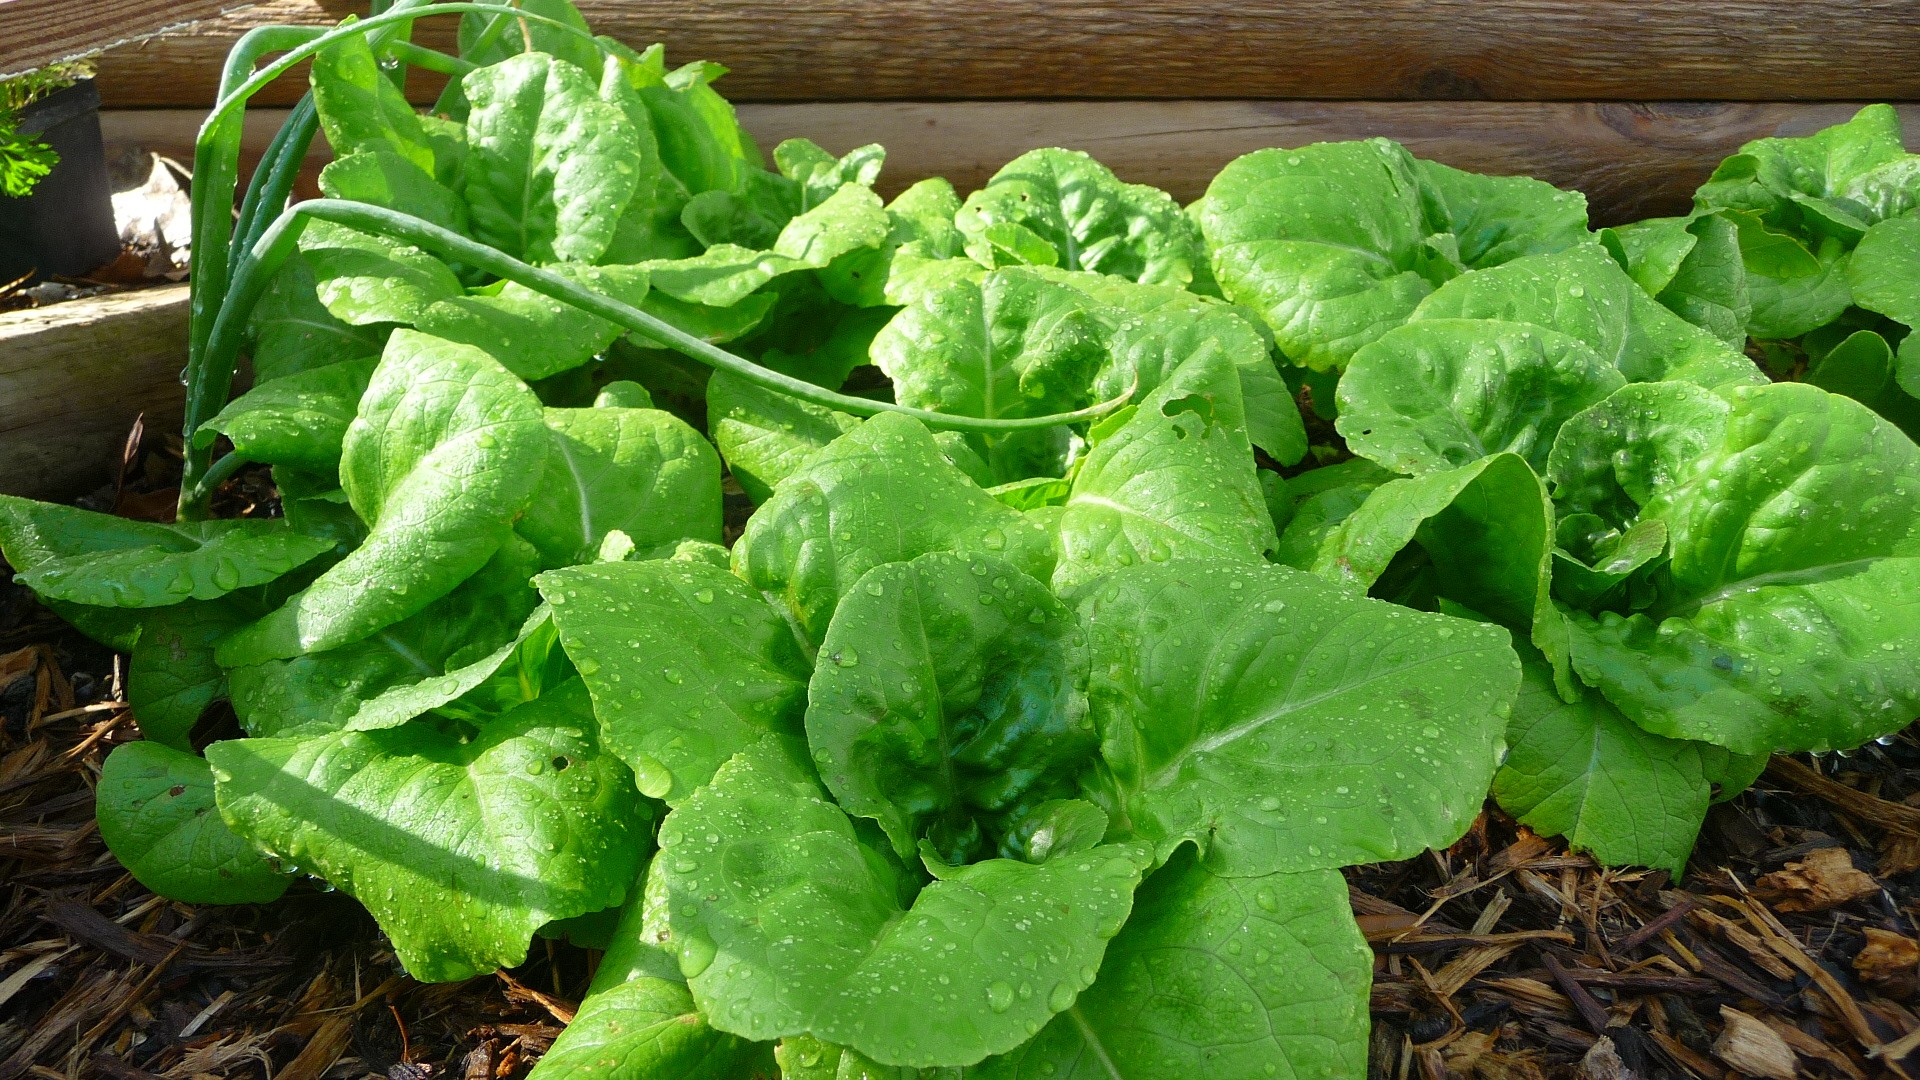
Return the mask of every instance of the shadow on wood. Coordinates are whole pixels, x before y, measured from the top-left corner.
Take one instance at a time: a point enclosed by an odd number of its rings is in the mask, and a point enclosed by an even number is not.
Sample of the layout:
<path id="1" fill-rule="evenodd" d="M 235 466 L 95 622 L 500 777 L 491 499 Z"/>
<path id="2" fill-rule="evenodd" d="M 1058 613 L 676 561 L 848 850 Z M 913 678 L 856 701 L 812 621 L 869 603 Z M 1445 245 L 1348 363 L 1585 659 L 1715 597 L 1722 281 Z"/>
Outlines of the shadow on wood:
<path id="1" fill-rule="evenodd" d="M 181 285 L 78 300 L 0 315 L 0 399 L 8 406 L 0 416 L 0 492 L 42 498 L 67 498 L 108 481 L 116 453 L 135 417 L 144 412 L 149 433 L 177 431 L 184 397 L 180 377 L 187 355 L 188 287 Z"/>

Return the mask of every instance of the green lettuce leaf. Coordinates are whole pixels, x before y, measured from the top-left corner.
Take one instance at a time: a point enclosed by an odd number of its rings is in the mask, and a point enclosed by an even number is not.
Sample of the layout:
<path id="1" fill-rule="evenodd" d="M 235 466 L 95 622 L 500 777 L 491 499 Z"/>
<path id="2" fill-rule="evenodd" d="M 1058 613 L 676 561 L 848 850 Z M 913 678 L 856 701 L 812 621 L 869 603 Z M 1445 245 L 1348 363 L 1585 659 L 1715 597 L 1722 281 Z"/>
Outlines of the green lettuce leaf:
<path id="1" fill-rule="evenodd" d="M 312 266 L 297 251 L 289 256 L 270 281 L 249 322 L 250 354 L 256 386 L 301 371 L 379 354 L 387 332 L 380 326 L 356 326 L 335 318 L 317 296 L 317 284 Z"/>
<path id="2" fill-rule="evenodd" d="M 1578 513 L 1561 516 L 1556 523 L 1552 592 L 1555 597 L 1575 607 L 1589 610 L 1608 605 L 1609 593 L 1665 557 L 1668 539 L 1666 523 L 1656 518 L 1642 519 L 1623 530 L 1610 526 L 1596 515 Z"/>
<path id="3" fill-rule="evenodd" d="M 901 858 L 911 858 L 924 836 L 949 864 L 969 861 L 991 851 L 1010 814 L 1075 792 L 1078 770 L 1099 743 L 1086 707 L 1086 639 L 1074 616 L 1040 584 L 1000 558 L 935 551 L 906 562 L 883 564 L 862 575 L 837 608 L 820 648 L 829 661 L 818 665 L 809 683 L 805 730 L 823 781 L 846 812 L 879 821 Z"/>
<path id="4" fill-rule="evenodd" d="M 586 565 L 544 573 L 536 582 L 552 607 L 562 643 L 592 694 L 605 746 L 631 768 L 642 793 L 678 806 L 707 782 L 731 756 L 770 733 L 799 737 L 812 665 L 800 648 L 786 620 L 749 587 L 723 567 L 676 559 Z"/>
<path id="5" fill-rule="evenodd" d="M 457 38 L 462 57 L 478 65 L 492 65 L 525 52 L 546 53 L 590 71 L 598 70 L 600 57 L 585 19 L 570 0 L 520 0 L 515 6 L 529 13 L 560 21 L 580 32 L 576 34 L 550 25 L 531 21 L 513 22 L 484 49 L 477 47 L 480 37 L 494 17 L 486 13 L 470 12 L 461 15 Z"/>
<path id="6" fill-rule="evenodd" d="M 165 525 L 132 520 L 61 505 L 0 495 L 0 544 L 19 581 L 44 598 L 76 605 L 115 608 L 158 608 L 195 600 L 212 600 L 242 589 L 271 582 L 333 548 L 333 541 L 298 533 L 279 520 L 222 520 Z"/>
<path id="7" fill-rule="evenodd" d="M 209 446 L 217 433 L 230 438 L 235 452 L 248 460 L 330 473 L 338 469 L 343 441 L 378 361 L 375 356 L 333 363 L 297 372 L 260 384 L 232 401 L 195 433 L 195 444 Z"/>
<path id="8" fill-rule="evenodd" d="M 623 766 L 597 746 L 587 692 L 575 681 L 500 718 L 469 742 L 418 723 L 384 731 L 342 732 L 310 739 L 242 739 L 209 746 L 221 814 L 240 835 L 318 874 L 365 905 L 379 922 L 409 973 L 426 981 L 455 981 L 524 962 L 534 930 L 549 922 L 621 904 L 642 860 L 648 814 Z"/>
<path id="9" fill-rule="evenodd" d="M 1712 214 L 1695 217 L 1686 228 L 1698 240 L 1679 265 L 1669 283 L 1654 295 L 1664 306 L 1692 324 L 1702 328 L 1734 349 L 1744 349 L 1753 306 L 1740 247 L 1738 226 L 1723 215 Z"/>
<path id="10" fill-rule="evenodd" d="M 788 614 L 809 647 L 822 640 L 835 605 L 858 577 L 880 563 L 904 561 L 932 551 L 976 552 L 1002 558 L 1029 575 L 1046 581 L 1054 565 L 1050 539 L 1044 528 L 989 496 L 942 455 L 936 441 L 918 421 L 893 413 L 881 413 L 834 441 L 788 478 L 751 519 L 733 550 L 734 571 Z"/>
<path id="11" fill-rule="evenodd" d="M 416 159 L 388 148 L 356 151 L 337 158 L 322 169 L 318 184 L 328 198 L 358 201 L 414 215 L 455 232 L 465 234 L 469 226 L 467 205 L 455 191 L 435 179 Z"/>
<path id="12" fill-rule="evenodd" d="M 712 88 L 712 82 L 728 71 L 723 65 L 699 60 L 669 72 L 665 68 L 663 51 L 657 45 L 623 67 L 628 80 L 638 90 L 652 120 L 662 160 L 689 192 L 725 191 L 793 204 L 788 214 L 798 211 L 798 198 L 785 178 L 766 172 L 762 154 L 751 137 L 740 127 L 733 107 Z"/>
<path id="13" fill-rule="evenodd" d="M 1467 464 L 1492 454 L 1512 451 L 1542 471 L 1554 438 L 1563 420 L 1606 397 L 1626 381 L 1618 370 L 1581 341 L 1541 326 L 1484 319 L 1427 319 L 1396 328 L 1356 352 L 1338 386 L 1339 417 L 1335 425 L 1350 449 L 1396 472 L 1417 475 Z"/>
<path id="14" fill-rule="evenodd" d="M 636 185 L 637 136 L 622 109 L 599 98 L 597 58 L 592 74 L 565 61 L 539 53 L 524 53 L 469 73 L 461 85 L 473 108 L 467 119 L 468 153 L 463 163 L 462 186 L 476 239 L 531 262 L 594 262 L 608 249 L 619 217 L 612 208 L 626 207 Z"/>
<path id="15" fill-rule="evenodd" d="M 644 907 L 637 884 L 574 1018 L 537 1063 L 528 1080 L 732 1080 L 771 1073 L 769 1048 L 712 1029 L 702 1018 L 672 955 L 644 937 Z"/>
<path id="16" fill-rule="evenodd" d="M 838 157 L 806 138 L 789 138 L 776 145 L 772 156 L 781 175 L 794 182 L 802 211 L 825 202 L 847 183 L 872 188 L 884 165 L 886 149 L 878 144 L 866 144 Z"/>
<path id="17" fill-rule="evenodd" d="M 1631 381 L 1680 380 L 1707 386 L 1754 384 L 1766 381 L 1753 363 L 1737 350 L 1666 309 L 1632 280 L 1598 243 L 1584 243 L 1557 253 L 1527 257 L 1454 279 L 1418 305 L 1415 319 L 1492 319 L 1533 323 L 1580 339 Z"/>
<path id="18" fill-rule="evenodd" d="M 1687 217 L 1656 218 L 1603 230 L 1599 235 L 1600 242 L 1640 287 L 1672 311 L 1738 350 L 1745 345 L 1753 305 L 1740 246 L 1738 226 L 1727 215 L 1711 213 Z"/>
<path id="19" fill-rule="evenodd" d="M 363 639 L 329 650 L 234 667 L 227 673 L 233 707 L 244 731 L 259 737 L 308 737 L 346 729 L 365 708 L 370 719 L 389 705 L 414 698 L 388 698 L 408 687 L 432 696 L 439 685 L 453 691 L 447 702 L 472 687 L 461 688 L 460 672 L 469 660 L 483 660 L 513 642 L 540 599 L 528 581 L 539 569 L 536 552 L 524 541 L 510 540 L 480 570 L 422 610 Z"/>
<path id="20" fill-rule="evenodd" d="M 1810 386 L 1789 383 L 1731 391 L 1725 399 L 1679 383 L 1627 387 L 1564 425 L 1549 466 L 1556 499 L 1566 511 L 1591 513 L 1622 532 L 1645 517 L 1664 521 L 1672 545 L 1665 590 L 1650 611 L 1572 616 L 1574 668 L 1631 719 L 1659 735 L 1713 742 L 1741 754 L 1850 746 L 1903 725 L 1920 706 L 1920 675 L 1910 659 L 1920 641 L 1920 544 L 1920 448 L 1860 404 Z"/>
<path id="21" fill-rule="evenodd" d="M 191 601 L 155 611 L 143 619 L 139 635 L 130 652 L 127 675 L 127 699 L 145 739 L 184 752 L 192 749 L 190 736 L 201 715 L 212 702 L 228 695 L 227 673 L 214 661 L 214 649 L 221 638 L 252 619 L 254 612 L 230 599 L 207 603 Z"/>
<path id="22" fill-rule="evenodd" d="M 1900 380 L 1900 360 L 1885 336 L 1874 330 L 1860 329 L 1849 332 L 1845 321 L 1824 327 L 1819 336 L 1830 338 L 1844 334 L 1836 344 L 1822 350 L 1812 334 L 1800 343 L 1810 358 L 1803 381 L 1863 403 L 1912 437 L 1920 435 L 1920 402 Z M 1904 352 L 1913 353 L 1904 343 L 1914 339 L 1910 333 L 1902 342 Z"/>
<path id="23" fill-rule="evenodd" d="M 1094 980 L 1106 942 L 1124 923 L 1148 855 L 1140 845 L 1110 845 L 1036 865 L 999 859 L 939 871 L 940 878 L 914 895 L 904 871 L 860 839 L 848 816 L 821 796 L 807 772 L 770 739 L 736 756 L 663 823 L 654 873 L 661 879 L 671 935 L 697 1004 L 714 1028 L 759 1040 L 809 1034 L 890 1065 L 965 1066 L 1019 1045 Z"/>
<path id="24" fill-rule="evenodd" d="M 215 779 L 205 759 L 146 740 L 119 745 L 106 757 L 96 789 L 96 813 L 100 835 L 114 855 L 143 886 L 167 898 L 193 904 L 268 903 L 282 896 L 290 882 L 252 844 L 231 832 L 215 809 Z"/>
<path id="25" fill-rule="evenodd" d="M 1427 229 L 1412 157 L 1395 142 L 1373 140 L 1258 151 L 1234 160 L 1214 178 L 1196 212 L 1222 292 L 1230 300 L 1254 308 L 1273 330 L 1278 348 L 1290 362 L 1322 370 L 1343 366 L 1354 350 L 1407 318 L 1436 282 L 1421 270 Z M 1432 273 L 1444 281 L 1445 270 Z"/>
<path id="26" fill-rule="evenodd" d="M 1119 567 L 1186 557 L 1259 562 L 1276 541 L 1245 432 L 1240 382 L 1232 366 L 1219 353 L 1201 352 L 1183 365 L 1135 408 L 1103 422 L 1120 426 L 1097 441 L 1080 466 L 1055 532 L 1059 561 L 1052 580 L 1056 590 L 1069 590 Z"/>
<path id="27" fill-rule="evenodd" d="M 715 244 L 700 255 L 676 260 L 657 260 L 639 264 L 650 273 L 653 288 L 676 300 L 713 307 L 731 307 L 746 299 L 748 295 L 784 275 L 825 268 L 835 259 L 857 249 L 878 247 L 888 236 L 889 222 L 880 198 L 861 184 L 846 184 L 821 204 L 789 220 L 766 249 L 752 248 L 729 242 Z"/>
<path id="28" fill-rule="evenodd" d="M 1293 395 L 1269 354 L 1271 343 L 1258 321 L 1245 310 L 1166 286 L 1133 284 L 1110 276 L 1040 269 L 1033 273 L 1081 292 L 1101 307 L 1094 309 L 1107 328 L 1106 361 L 1093 378 L 1090 400 L 1110 400 L 1132 389 L 1137 399 L 1155 389 L 1196 353 L 1216 349 L 1228 356 L 1239 376 L 1248 436 L 1253 444 L 1284 465 L 1294 464 L 1307 454 L 1306 434 Z"/>
<path id="29" fill-rule="evenodd" d="M 1503 809 L 1542 835 L 1563 835 L 1575 850 L 1588 851 L 1607 865 L 1644 865 L 1667 870 L 1677 879 L 1683 872 L 1710 802 L 1710 783 L 1704 761 L 1721 752 L 1705 744 L 1665 738 L 1640 729 L 1597 694 L 1588 692 L 1570 704 L 1557 693 L 1550 669 L 1528 661 L 1508 732 L 1510 751 L 1493 781 L 1493 794 Z"/>
<path id="30" fill-rule="evenodd" d="M 538 380 L 575 368 L 607 349 L 624 332 L 615 324 L 515 283 L 506 283 L 496 292 L 456 297 L 435 303 L 416 320 L 416 329 L 445 340 L 477 346 L 523 380 Z M 584 287 L 635 307 L 644 307 L 648 289 L 647 273 L 634 267 L 598 267 L 562 263 L 550 269 Z"/>
<path id="31" fill-rule="evenodd" d="M 669 554 L 682 539 L 721 540 L 720 462 L 711 445 L 684 422 L 662 410 L 601 407 L 586 409 L 546 409 L 545 419 L 554 436 L 545 474 L 516 531 L 535 545 L 548 568 L 590 561 L 607 534 L 616 529 L 627 534 L 642 558 Z"/>
<path id="32" fill-rule="evenodd" d="M 1279 539 L 1271 557 L 1276 563 L 1304 570 L 1311 570 L 1327 538 L 1345 519 L 1365 503 L 1372 491 L 1396 476 L 1366 458 L 1354 458 L 1347 461 L 1310 470 L 1280 482 L 1282 488 L 1268 497 L 1269 510 L 1279 529 Z"/>
<path id="33" fill-rule="evenodd" d="M 1517 631 L 1554 642 L 1558 620 L 1549 599 L 1554 538 L 1553 508 L 1542 482 L 1519 456 L 1503 452 L 1454 469 L 1389 482 L 1379 487 L 1325 540 L 1312 569 L 1323 577 L 1395 599 L 1431 608 L 1438 597 L 1450 600 Z M 1424 580 L 1409 581 L 1404 555 L 1415 547 L 1426 556 L 1418 571 Z M 1564 658 L 1564 646 L 1542 645 L 1551 654 Z"/>
<path id="34" fill-rule="evenodd" d="M 444 709 L 488 681 L 536 637 L 551 634 L 550 610 L 542 606 L 529 616 L 516 635 L 498 648 L 470 662 L 451 667 L 442 675 L 392 687 L 362 702 L 345 725 L 345 730 L 378 730 L 395 727 L 433 711 Z M 516 705 L 539 696 L 536 691 L 510 703 Z M 470 644 L 454 655 L 464 655 L 472 651 Z"/>
<path id="35" fill-rule="evenodd" d="M 523 383 L 478 350 L 403 330 L 393 335 L 345 439 L 340 476 L 355 513 L 371 527 L 366 542 L 278 610 L 228 639 L 218 654 L 224 666 L 238 666 L 325 650 L 360 640 L 419 611 L 480 568 L 508 538 L 511 519 L 528 504 L 541 477 L 551 439 L 537 399 Z"/>
<path id="36" fill-rule="evenodd" d="M 1047 148 L 1026 152 L 1001 168 L 983 187 L 971 194 L 952 220 L 965 239 L 967 253 L 987 267 L 1001 264 L 994 251 L 1006 245 L 1005 235 L 1016 230 L 1051 249 L 1055 257 L 1046 263 L 1069 271 L 1087 270 L 1140 282 L 1214 292 L 1207 257 L 1198 229 L 1169 195 L 1152 186 L 1122 183 L 1109 169 L 1084 152 Z"/>
<path id="37" fill-rule="evenodd" d="M 758 386 L 726 372 L 716 371 L 707 383 L 707 411 L 711 435 L 731 474 L 756 505 L 765 503 L 782 481 L 800 469 L 813 455 L 835 439 L 859 425 L 859 418 Z"/>
<path id="38" fill-rule="evenodd" d="M 1854 302 L 1863 308 L 1886 316 L 1909 327 L 1920 325 L 1920 217 L 1908 216 L 1879 222 L 1866 231 L 1847 264 L 1847 277 Z"/>
<path id="39" fill-rule="evenodd" d="M 877 247 L 856 249 L 843 254 L 820 272 L 820 280 L 829 293 L 840 302 L 862 307 L 879 307 L 893 303 L 886 293 L 897 253 L 909 247 L 909 257 L 948 258 L 961 255 L 963 238 L 953 221 L 962 204 L 949 181 L 935 177 L 911 185 L 886 206 L 889 228 L 886 236 Z"/>
<path id="40" fill-rule="evenodd" d="M 1460 262 L 1469 269 L 1496 266 L 1520 257 L 1560 251 L 1588 239 L 1587 200 L 1582 193 L 1562 190 L 1540 180 L 1516 176 L 1489 176 L 1456 169 L 1433 161 L 1414 159 L 1413 168 L 1419 183 L 1429 230 L 1454 237 Z"/>
<path id="41" fill-rule="evenodd" d="M 1752 308 L 1745 329 L 1750 336 L 1766 339 L 1791 338 L 1807 333 L 1838 319 L 1852 302 L 1846 274 L 1849 253 L 1842 241 L 1829 237 L 1806 240 L 1768 226 L 1757 213 L 1728 209 L 1722 214 L 1737 227 Z"/>
<path id="42" fill-rule="evenodd" d="M 1771 227 L 1807 234 L 1844 225 L 1849 217 L 1866 225 L 1912 208 L 1917 189 L 1909 172 L 1899 116 L 1890 105 L 1867 105 L 1846 123 L 1826 128 L 1810 136 L 1762 138 L 1741 146 L 1740 152 L 1723 161 L 1695 196 L 1696 204 L 1705 208 L 1731 208 L 1756 214 Z"/>
<path id="43" fill-rule="evenodd" d="M 318 299 L 335 319 L 357 327 L 386 323 L 414 323 L 434 303 L 463 295 L 464 288 L 449 266 L 421 249 L 389 237 L 371 234 L 327 221 L 309 221 L 300 234 L 299 248 L 315 279 Z"/>
<path id="44" fill-rule="evenodd" d="M 901 311 L 877 335 L 871 348 L 873 362 L 892 379 L 896 401 L 919 408 L 991 419 L 1027 417 L 1072 410 L 1086 405 L 1093 377 L 1106 361 L 1105 328 L 1082 293 L 1023 269 L 994 272 L 979 280 L 958 279 Z M 1064 445 L 1054 431 L 1036 431 L 970 439 L 1001 483 L 1059 471 L 1064 462 Z"/>
<path id="45" fill-rule="evenodd" d="M 1406 319 L 1429 291 L 1463 272 L 1564 249 L 1586 237 L 1584 198 L 1527 178 L 1483 177 L 1414 158 L 1396 142 L 1376 139 L 1257 151 L 1231 162 L 1214 180 L 1195 210 L 1224 296 L 1255 309 L 1273 330 L 1278 349 L 1290 362 L 1321 371 L 1344 366 L 1354 350 Z"/>
<path id="46" fill-rule="evenodd" d="M 355 34 L 338 39 L 315 55 L 309 80 L 320 125 L 337 158 L 362 152 L 383 151 L 397 154 L 430 176 L 436 172 L 437 158 L 434 143 L 420 117 L 400 89 L 381 68 L 364 34 Z"/>
<path id="47" fill-rule="evenodd" d="M 1388 861 L 1451 843 L 1474 819 L 1486 790 L 1519 677 L 1518 664 L 1501 629 L 1363 599 L 1315 576 L 1281 567 L 1185 561 L 1121 569 L 1091 589 L 1079 607 L 1093 644 L 1091 699 L 1112 781 L 1112 814 L 1165 857 L 1186 840 L 1206 845 L 1208 865 L 1221 872 L 1249 875 Z"/>
<path id="48" fill-rule="evenodd" d="M 1142 886 L 1127 924 L 1111 943 L 1097 981 L 1026 1045 L 968 1071 L 968 1080 L 1110 1080 L 1117 1076 L 1188 1076 L 1219 1080 L 1266 1080 L 1270 1077 L 1357 1077 L 1365 1074 L 1372 954 L 1348 910 L 1346 883 L 1333 869 L 1232 878 L 1214 873 L 1184 848 Z"/>

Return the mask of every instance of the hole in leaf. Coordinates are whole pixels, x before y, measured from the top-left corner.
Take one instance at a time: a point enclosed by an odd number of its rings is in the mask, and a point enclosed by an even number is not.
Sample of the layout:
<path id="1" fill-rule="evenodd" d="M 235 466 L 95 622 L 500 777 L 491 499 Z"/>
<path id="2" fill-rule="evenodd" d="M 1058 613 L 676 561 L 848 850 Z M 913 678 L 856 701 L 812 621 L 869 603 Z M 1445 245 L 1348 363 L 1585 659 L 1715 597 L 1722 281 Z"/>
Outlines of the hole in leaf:
<path id="1" fill-rule="evenodd" d="M 1214 419 L 1213 403 L 1210 398 L 1199 394 L 1192 394 L 1170 400 L 1162 406 L 1163 415 L 1173 417 L 1183 413 L 1191 413 L 1199 417 L 1204 423 L 1211 424 Z"/>
<path id="2" fill-rule="evenodd" d="M 557 771 L 563 771 L 570 767 L 571 763 L 570 759 L 564 755 L 556 756 L 552 759 L 552 766 Z"/>

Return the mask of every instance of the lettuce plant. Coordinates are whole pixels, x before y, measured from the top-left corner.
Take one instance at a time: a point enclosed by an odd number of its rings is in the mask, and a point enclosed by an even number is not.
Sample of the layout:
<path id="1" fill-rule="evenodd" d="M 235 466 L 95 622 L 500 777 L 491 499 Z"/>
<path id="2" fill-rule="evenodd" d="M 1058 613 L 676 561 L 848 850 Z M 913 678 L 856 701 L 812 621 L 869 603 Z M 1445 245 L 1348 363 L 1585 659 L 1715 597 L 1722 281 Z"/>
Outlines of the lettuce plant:
<path id="1" fill-rule="evenodd" d="M 1338 384 L 1338 430 L 1357 459 L 1268 485 L 1281 532 L 1277 558 L 1381 597 L 1507 626 L 1528 670 L 1493 795 L 1522 821 L 1612 861 L 1682 868 L 1709 802 L 1743 789 L 1773 751 L 1843 749 L 1901 728 L 1920 710 L 1920 686 L 1909 658 L 1920 639 L 1910 613 L 1915 601 L 1916 447 L 1899 429 L 1852 400 L 1809 385 L 1773 385 L 1721 338 L 1668 310 L 1594 240 L 1455 276 L 1350 357 Z"/>
<path id="2" fill-rule="evenodd" d="M 332 29 L 269 27 L 239 44 L 196 156 L 196 251 L 184 479 L 177 521 L 159 525 L 0 497 L 0 546 L 22 582 L 80 629 L 130 656 L 128 694 L 145 738 L 112 751 L 98 789 L 101 833 L 139 881 L 189 902 L 268 902 L 304 872 L 360 900 L 415 977 L 451 981 L 524 961 L 534 935 L 572 935 L 608 950 L 576 1018 L 538 1068 L 542 1075 L 865 1077 L 1353 1076 L 1364 1070 L 1371 955 L 1349 911 L 1340 869 L 1452 844 L 1485 798 L 1607 860 L 1679 867 L 1709 801 L 1744 787 L 1772 750 L 1844 747 L 1896 728 L 1918 711 L 1920 451 L 1893 424 L 1818 385 L 1772 385 L 1740 351 L 1755 300 L 1748 205 L 1591 234 L 1582 197 L 1531 180 L 1463 174 L 1381 140 L 1259 152 L 1230 165 L 1193 208 L 1059 148 L 1024 154 L 964 199 L 941 179 L 878 196 L 883 150 L 783 142 L 766 161 L 712 85 L 724 70 L 597 38 L 567 1 L 401 3 Z M 241 116 L 253 91 L 306 58 L 313 76 L 232 216 Z M 209 495 L 248 463 L 271 467 L 278 518 L 209 521 Z M 1855 266 L 1897 253 L 1905 206 L 1888 194 L 1850 255 Z M 333 148 L 317 200 L 285 206 L 297 166 L 318 134 Z M 409 63 L 450 76 L 432 112 L 417 113 L 396 89 Z M 413 19 L 459 14 L 457 56 L 410 43 Z M 1292 388 L 1304 383 L 1339 444 L 1311 446 Z M 1862 307 L 1898 319 L 1895 279 L 1851 286 Z M 723 477 L 754 505 L 729 548 Z"/>
<path id="3" fill-rule="evenodd" d="M 1606 240 L 1622 264 L 1675 311 L 1739 345 L 1751 336 L 1770 370 L 1859 400 L 1913 436 L 1920 432 L 1920 345 L 1909 345 L 1909 331 L 1920 319 L 1914 284 L 1920 274 L 1920 236 L 1913 219 L 1920 159 L 1902 146 L 1899 121 L 1891 106 L 1864 107 L 1852 120 L 1806 137 L 1757 139 L 1723 162 L 1695 195 L 1696 211 L 1686 218 L 1659 219 L 1610 230 Z"/>

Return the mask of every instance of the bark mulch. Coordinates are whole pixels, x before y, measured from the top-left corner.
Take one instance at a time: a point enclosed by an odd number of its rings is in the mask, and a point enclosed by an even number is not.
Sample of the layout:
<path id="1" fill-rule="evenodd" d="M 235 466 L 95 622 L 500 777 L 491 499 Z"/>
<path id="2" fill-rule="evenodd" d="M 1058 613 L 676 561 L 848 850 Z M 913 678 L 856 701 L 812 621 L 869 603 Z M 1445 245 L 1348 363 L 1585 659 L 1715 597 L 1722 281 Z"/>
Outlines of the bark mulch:
<path id="1" fill-rule="evenodd" d="M 1756 788 L 1714 809 L 1684 881 L 1660 871 L 1603 868 L 1488 808 L 1464 839 L 1445 852 L 1349 872 L 1353 908 L 1376 952 L 1371 1077 L 1416 1078 L 1909 1077 L 1919 1072 L 1920 925 L 1920 727 L 1848 755 L 1776 757 Z M 198 1080 L 208 1077 L 510 1080 L 524 1075 L 570 1018 L 598 955 L 562 942 L 536 941 L 528 964 L 457 984 L 422 985 L 405 976 L 370 918 L 351 899 L 306 882 L 271 906 L 197 909 L 147 893 L 108 854 L 94 826 L 92 789 L 107 750 L 139 733 L 124 703 L 124 662 L 70 630 L 10 583 L 0 592 L 0 1080 Z M 140 459 L 136 434 L 118 482 L 91 502 L 134 515 L 169 504 L 170 491 L 142 479 L 167 467 Z M 240 513 L 272 491 L 245 476 L 222 496 Z"/>

